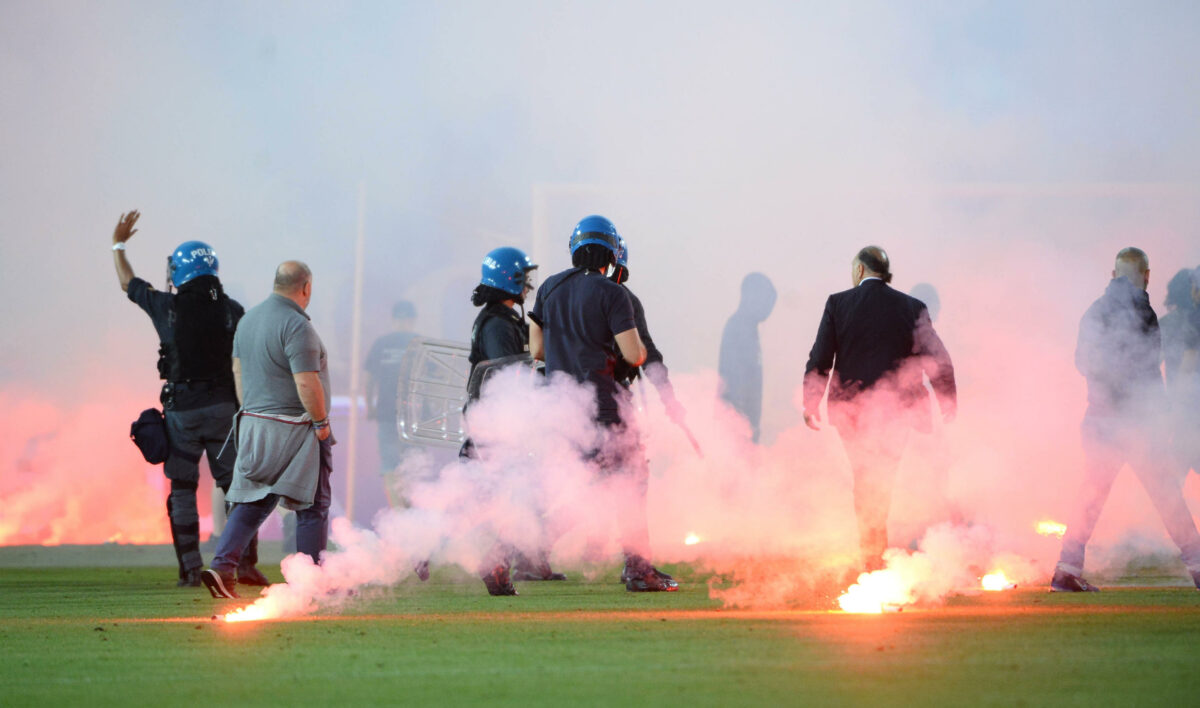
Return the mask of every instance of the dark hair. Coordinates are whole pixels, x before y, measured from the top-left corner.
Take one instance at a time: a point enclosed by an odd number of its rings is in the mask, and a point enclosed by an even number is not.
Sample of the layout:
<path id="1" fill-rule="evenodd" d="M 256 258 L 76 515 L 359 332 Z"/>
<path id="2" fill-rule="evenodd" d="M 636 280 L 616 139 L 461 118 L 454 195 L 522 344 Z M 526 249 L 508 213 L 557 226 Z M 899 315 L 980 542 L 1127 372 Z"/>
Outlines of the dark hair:
<path id="1" fill-rule="evenodd" d="M 572 255 L 572 262 L 575 267 L 583 268 L 588 270 L 601 271 L 608 266 L 615 264 L 615 257 L 613 251 L 601 244 L 587 244 L 577 249 Z"/>
<path id="2" fill-rule="evenodd" d="M 886 253 L 883 249 L 876 246 L 868 246 L 860 250 L 855 258 L 870 271 L 878 275 L 883 282 L 888 283 L 892 282 L 892 275 L 890 272 L 890 262 Z"/>
<path id="3" fill-rule="evenodd" d="M 511 300 L 521 303 L 525 300 L 523 296 L 517 296 L 505 291 L 486 285 L 480 284 L 472 291 L 471 301 L 474 306 L 478 307 Z"/>
<path id="4" fill-rule="evenodd" d="M 392 309 L 392 319 L 416 319 L 416 311 L 414 305 L 409 301 L 406 300 L 396 301 Z"/>

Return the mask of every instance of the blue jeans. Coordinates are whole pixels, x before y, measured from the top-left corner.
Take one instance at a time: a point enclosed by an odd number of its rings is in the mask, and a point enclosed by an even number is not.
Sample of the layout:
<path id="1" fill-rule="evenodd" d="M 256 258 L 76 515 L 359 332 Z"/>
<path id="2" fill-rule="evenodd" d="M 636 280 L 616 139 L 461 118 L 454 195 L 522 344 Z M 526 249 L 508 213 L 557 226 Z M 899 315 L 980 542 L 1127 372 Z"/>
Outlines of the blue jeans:
<path id="1" fill-rule="evenodd" d="M 222 575 L 233 575 L 250 540 L 277 505 L 280 496 L 269 494 L 261 500 L 236 504 L 230 512 L 215 555 L 210 567 Z M 328 539 L 328 513 L 331 501 L 330 475 L 332 470 L 331 441 L 327 440 L 320 443 L 320 465 L 318 481 L 312 506 L 297 512 L 296 542 L 298 551 L 309 555 L 315 563 L 319 563 L 321 553 L 325 550 Z"/>

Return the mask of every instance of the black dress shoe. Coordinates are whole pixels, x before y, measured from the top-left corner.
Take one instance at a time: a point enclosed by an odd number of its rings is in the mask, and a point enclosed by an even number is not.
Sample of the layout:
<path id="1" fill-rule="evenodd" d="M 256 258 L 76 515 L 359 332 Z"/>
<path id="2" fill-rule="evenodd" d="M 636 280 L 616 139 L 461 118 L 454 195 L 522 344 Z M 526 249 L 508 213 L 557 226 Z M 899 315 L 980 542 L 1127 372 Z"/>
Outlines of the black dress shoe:
<path id="1" fill-rule="evenodd" d="M 487 589 L 489 594 L 493 596 L 516 596 L 519 594 L 513 585 L 510 578 L 508 568 L 502 565 L 497 565 L 492 572 L 483 576 L 483 580 Z"/>

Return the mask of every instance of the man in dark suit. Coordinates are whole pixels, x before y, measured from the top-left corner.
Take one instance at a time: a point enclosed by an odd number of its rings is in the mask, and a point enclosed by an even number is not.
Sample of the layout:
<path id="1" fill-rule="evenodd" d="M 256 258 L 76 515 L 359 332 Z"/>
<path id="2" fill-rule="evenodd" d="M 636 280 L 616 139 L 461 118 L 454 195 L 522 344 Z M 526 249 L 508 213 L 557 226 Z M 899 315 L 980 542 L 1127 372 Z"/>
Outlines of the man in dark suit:
<path id="1" fill-rule="evenodd" d="M 932 409 L 922 375 L 928 375 L 946 422 L 952 421 L 956 410 L 956 388 L 951 358 L 933 328 L 925 303 L 888 286 L 892 278 L 889 259 L 881 247 L 869 246 L 859 251 L 852 262 L 852 289 L 829 296 L 806 368 L 804 383 L 804 421 L 812 429 L 819 430 L 819 406 L 828 386 L 830 423 L 837 428 L 851 464 L 863 562 L 869 571 L 881 568 L 883 552 L 888 548 L 887 523 L 895 474 L 910 431 L 930 429 Z"/>

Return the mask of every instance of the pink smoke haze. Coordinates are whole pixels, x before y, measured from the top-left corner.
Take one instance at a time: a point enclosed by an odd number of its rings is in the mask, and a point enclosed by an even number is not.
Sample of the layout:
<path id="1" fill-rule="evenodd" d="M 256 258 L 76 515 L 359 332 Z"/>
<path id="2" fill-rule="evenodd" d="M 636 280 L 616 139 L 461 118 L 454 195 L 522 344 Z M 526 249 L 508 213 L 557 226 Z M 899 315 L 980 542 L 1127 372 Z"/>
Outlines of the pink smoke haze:
<path id="1" fill-rule="evenodd" d="M 0 545 L 41 545 L 113 543 L 170 543 L 169 530 L 165 517 L 165 502 L 168 486 L 159 466 L 148 465 L 128 437 L 130 423 L 140 409 L 134 397 L 118 389 L 102 386 L 87 392 L 80 403 L 62 403 L 25 389 L 0 391 L 0 422 L 11 437 L 9 443 L 0 448 L 0 533 Z"/>
<path id="2" fill-rule="evenodd" d="M 333 539 L 339 550 L 328 554 L 320 568 L 298 555 L 284 563 L 287 586 L 273 586 L 254 607 L 265 618 L 340 606 L 364 586 L 390 586 L 410 575 L 417 561 L 459 565 L 473 574 L 501 538 L 529 552 L 547 547 L 556 566 L 573 570 L 598 561 L 617 562 L 621 548 L 617 514 L 640 503 L 636 487 L 618 478 L 601 479 L 579 453 L 595 444 L 599 432 L 591 425 L 591 391 L 559 377 L 540 387 L 526 369 L 512 368 L 491 379 L 468 419 L 482 458 L 432 469 L 427 456 L 417 455 L 402 466 L 413 508 L 386 511 L 376 518 L 373 531 L 355 529 L 342 520 L 334 525 Z M 767 448 L 751 445 L 747 425 L 716 399 L 716 378 L 681 374 L 674 383 L 704 452 L 699 457 L 681 431 L 663 416 L 655 395 L 635 400 L 651 469 L 649 509 L 655 562 L 690 561 L 715 574 L 709 591 L 727 607 L 830 606 L 836 594 L 852 584 L 858 560 L 848 469 L 836 446 L 828 446 L 829 430 L 817 435 L 796 427 Z M 983 505 L 953 497 L 948 508 L 930 486 L 898 505 L 892 539 L 902 547 L 887 551 L 887 570 L 857 578 L 856 586 L 900 588 L 887 606 L 932 605 L 954 592 L 981 592 L 980 578 L 998 571 L 1017 584 L 1045 581 L 1056 557 L 1058 540 L 1037 534 L 1038 515 L 1021 488 L 992 481 L 976 487 L 955 477 L 973 464 L 996 469 L 1020 459 L 1021 451 L 995 444 L 994 429 L 968 415 L 939 432 L 949 440 L 948 450 L 914 448 L 900 482 L 920 484 L 920 474 L 934 464 L 946 465 L 955 489 L 1005 490 L 1008 498 Z M 1159 531 L 1151 511 L 1116 504 L 1109 524 Z M 1029 481 L 1045 472 L 1041 469 L 1009 477 Z M 703 540 L 687 545 L 686 536 L 694 532 Z M 1113 563 L 1123 550 L 1107 549 Z M 1097 541 L 1100 556 L 1105 557 L 1105 541 Z M 1053 391 L 1041 404 L 1050 407 Z"/>

